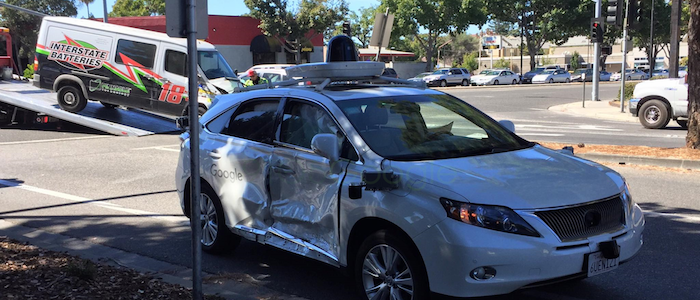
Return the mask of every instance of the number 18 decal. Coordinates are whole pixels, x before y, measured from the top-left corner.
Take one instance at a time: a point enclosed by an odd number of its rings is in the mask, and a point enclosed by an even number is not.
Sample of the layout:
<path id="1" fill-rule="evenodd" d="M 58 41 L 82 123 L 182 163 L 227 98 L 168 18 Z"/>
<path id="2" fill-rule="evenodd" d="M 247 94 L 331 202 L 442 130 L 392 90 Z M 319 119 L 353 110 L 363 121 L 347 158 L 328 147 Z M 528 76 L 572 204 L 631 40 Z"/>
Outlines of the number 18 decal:
<path id="1" fill-rule="evenodd" d="M 179 104 L 181 103 L 183 98 L 188 96 L 185 93 L 187 89 L 183 86 L 177 85 L 173 85 L 170 83 L 166 83 L 162 85 L 162 90 L 158 99 L 160 101 L 167 101 L 168 103 Z"/>

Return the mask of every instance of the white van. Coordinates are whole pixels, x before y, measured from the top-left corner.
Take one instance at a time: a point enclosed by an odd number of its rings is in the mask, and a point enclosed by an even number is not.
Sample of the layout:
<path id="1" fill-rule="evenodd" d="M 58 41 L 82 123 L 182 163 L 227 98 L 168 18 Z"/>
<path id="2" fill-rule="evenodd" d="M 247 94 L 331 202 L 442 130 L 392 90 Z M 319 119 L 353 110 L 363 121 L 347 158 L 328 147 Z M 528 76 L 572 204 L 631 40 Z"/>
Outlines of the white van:
<path id="1" fill-rule="evenodd" d="M 79 112 L 85 108 L 88 100 L 97 101 L 110 108 L 117 106 L 133 107 L 177 116 L 185 114 L 188 106 L 187 49 L 186 39 L 172 38 L 162 33 L 88 20 L 63 17 L 45 17 L 42 22 L 36 46 L 34 86 L 58 92 L 58 105 L 66 111 Z M 215 95 L 233 92 L 234 88 L 242 86 L 234 72 L 212 44 L 197 40 L 199 69 L 199 94 L 198 98 L 200 115 L 206 111 Z"/>

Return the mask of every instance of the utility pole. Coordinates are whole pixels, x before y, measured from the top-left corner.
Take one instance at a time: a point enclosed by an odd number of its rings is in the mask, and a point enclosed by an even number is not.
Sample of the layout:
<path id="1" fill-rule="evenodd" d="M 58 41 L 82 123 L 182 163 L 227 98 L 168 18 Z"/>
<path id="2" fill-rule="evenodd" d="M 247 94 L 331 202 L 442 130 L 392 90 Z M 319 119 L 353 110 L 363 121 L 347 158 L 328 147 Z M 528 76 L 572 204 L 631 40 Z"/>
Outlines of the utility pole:
<path id="1" fill-rule="evenodd" d="M 653 75 L 653 70 L 655 69 L 656 61 L 656 55 L 654 47 L 653 35 L 654 27 L 654 12 L 655 0 L 651 0 L 651 11 L 650 34 L 650 45 L 648 57 L 649 57 L 649 79 L 648 77 L 649 81 Z"/>
<path id="2" fill-rule="evenodd" d="M 104 15 L 103 19 L 104 23 L 108 23 L 108 19 L 107 6 L 107 0 L 103 0 L 103 11 Z"/>
<path id="3" fill-rule="evenodd" d="M 599 101 L 599 81 L 600 47 L 600 43 L 596 40 L 594 43 L 594 54 L 593 63 L 594 63 L 592 75 L 593 75 L 592 85 L 592 101 Z M 597 19 L 601 19 L 602 0 L 596 0 L 595 17 Z"/>
<path id="4" fill-rule="evenodd" d="M 521 19 L 520 30 L 521 28 L 520 41 L 521 41 L 519 49 L 520 55 L 520 77 L 519 84 L 521 85 L 523 84 L 522 79 L 524 75 L 523 64 L 523 56 L 524 44 L 523 40 L 524 30 L 523 26 L 524 24 L 524 6 L 521 11 Z"/>
<path id="5" fill-rule="evenodd" d="M 671 29 L 670 52 L 670 69 L 669 78 L 678 78 L 679 64 L 679 50 L 680 28 L 680 17 L 682 10 L 682 0 L 676 0 L 672 2 L 671 23 Z"/>
<path id="6" fill-rule="evenodd" d="M 630 1 L 637 1 L 635 0 L 626 0 L 626 7 L 624 16 L 623 27 L 623 40 L 622 51 L 621 74 L 622 74 L 621 78 L 620 97 L 620 101 L 621 113 L 625 113 L 625 96 L 624 98 L 625 92 L 625 76 L 627 53 L 627 46 L 628 42 L 627 37 L 628 31 L 629 17 L 630 13 L 629 9 L 630 5 L 629 6 Z"/>

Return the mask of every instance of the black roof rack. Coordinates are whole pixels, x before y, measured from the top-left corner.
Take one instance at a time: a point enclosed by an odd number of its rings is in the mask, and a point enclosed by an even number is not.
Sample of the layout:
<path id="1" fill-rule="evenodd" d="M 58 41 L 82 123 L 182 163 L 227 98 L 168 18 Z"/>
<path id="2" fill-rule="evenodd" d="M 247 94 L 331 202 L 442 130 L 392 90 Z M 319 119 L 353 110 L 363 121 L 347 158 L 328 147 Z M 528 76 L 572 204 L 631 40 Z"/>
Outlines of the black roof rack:
<path id="1" fill-rule="evenodd" d="M 423 89 L 428 88 L 424 82 L 418 82 L 395 78 L 380 76 L 362 76 L 364 77 L 359 77 L 307 78 L 296 79 L 273 82 L 240 88 L 235 88 L 233 92 L 241 92 L 282 87 L 305 86 L 305 87 L 314 86 L 316 91 L 321 91 L 330 85 L 335 83 L 352 84 L 374 83 L 377 84 L 389 83 L 398 85 L 390 85 L 393 87 L 401 87 L 401 85 Z"/>

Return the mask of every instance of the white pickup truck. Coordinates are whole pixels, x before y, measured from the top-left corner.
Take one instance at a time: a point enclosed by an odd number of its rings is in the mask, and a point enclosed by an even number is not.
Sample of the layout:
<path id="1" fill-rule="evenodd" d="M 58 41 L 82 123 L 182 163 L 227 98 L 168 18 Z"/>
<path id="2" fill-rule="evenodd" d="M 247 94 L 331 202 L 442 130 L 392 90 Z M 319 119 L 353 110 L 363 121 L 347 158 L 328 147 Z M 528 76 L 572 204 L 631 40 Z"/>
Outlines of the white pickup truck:
<path id="1" fill-rule="evenodd" d="M 665 128 L 672 119 L 676 121 L 682 128 L 687 128 L 688 116 L 688 86 L 686 78 L 671 78 L 669 79 L 661 79 L 642 82 L 636 85 L 633 93 L 633 97 L 629 103 L 630 112 L 635 116 L 638 116 L 641 123 L 644 127 L 654 129 Z"/>

